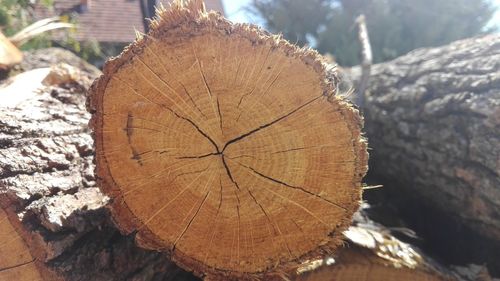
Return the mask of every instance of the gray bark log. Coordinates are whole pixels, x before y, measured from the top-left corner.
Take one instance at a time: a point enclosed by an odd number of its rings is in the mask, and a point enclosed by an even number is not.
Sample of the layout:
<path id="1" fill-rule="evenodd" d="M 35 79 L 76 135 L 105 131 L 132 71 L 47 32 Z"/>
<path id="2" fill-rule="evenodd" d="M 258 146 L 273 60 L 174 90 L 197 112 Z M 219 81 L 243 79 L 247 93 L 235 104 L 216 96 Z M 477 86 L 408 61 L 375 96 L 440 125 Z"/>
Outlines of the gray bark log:
<path id="1" fill-rule="evenodd" d="M 447 232 L 454 236 L 461 228 L 447 223 L 450 219 L 455 220 L 477 234 L 496 241 L 497 245 L 482 243 L 477 256 L 484 262 L 496 259 L 494 267 L 499 268 L 500 214 L 500 34 L 458 41 L 443 47 L 416 50 L 392 61 L 372 66 L 372 72 L 364 106 L 365 128 L 370 146 L 370 169 L 369 176 L 384 184 L 384 192 L 396 194 L 391 198 L 398 207 L 406 209 L 408 213 L 430 232 Z M 473 256 L 466 244 L 472 244 L 483 238 L 463 239 L 464 244 L 454 246 L 463 249 L 463 255 Z M 360 68 L 345 70 L 344 76 L 357 80 L 360 75 Z M 439 243 L 449 245 L 457 238 L 441 235 Z M 437 217 L 448 218 L 435 225 L 431 225 Z M 426 212 L 426 206 L 432 207 L 435 213 Z M 489 249 L 497 249 L 497 254 L 488 253 Z M 494 256 L 484 260 L 485 255 Z"/>
<path id="2" fill-rule="evenodd" d="M 162 254 L 138 248 L 131 237 L 122 236 L 115 228 L 105 207 L 108 200 L 97 188 L 94 175 L 93 152 L 93 144 L 87 124 L 89 116 L 85 108 L 85 94 L 94 73 L 92 69 L 81 74 L 77 80 L 42 86 L 38 91 L 10 93 L 0 91 L 1 100 L 0 105 L 0 204 L 8 213 L 11 219 L 18 220 L 18 230 L 24 238 L 36 260 L 65 280 L 197 280 L 193 276 L 177 267 Z M 36 84 L 35 80 L 26 84 Z"/>

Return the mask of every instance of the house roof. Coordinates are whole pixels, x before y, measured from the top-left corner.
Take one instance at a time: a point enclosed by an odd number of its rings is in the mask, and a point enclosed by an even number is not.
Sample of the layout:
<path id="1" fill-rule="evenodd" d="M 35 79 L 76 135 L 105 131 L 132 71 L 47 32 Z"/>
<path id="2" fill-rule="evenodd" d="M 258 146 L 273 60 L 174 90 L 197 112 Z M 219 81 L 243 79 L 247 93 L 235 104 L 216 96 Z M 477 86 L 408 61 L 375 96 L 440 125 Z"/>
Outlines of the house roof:
<path id="1" fill-rule="evenodd" d="M 125 43 L 132 42 L 135 38 L 135 30 L 144 32 L 141 10 L 139 0 L 54 0 L 54 9 L 50 11 L 40 6 L 35 9 L 35 13 L 36 17 L 41 18 L 70 13 L 76 14 L 77 24 L 77 30 L 75 35 L 75 39 L 80 41 L 89 40 L 96 40 L 100 42 L 116 42 Z M 205 0 L 206 10 L 213 10 L 224 13 L 221 0 Z M 167 7 L 172 0 L 158 0 Z M 82 3 L 87 3 L 87 5 L 82 5 Z"/>

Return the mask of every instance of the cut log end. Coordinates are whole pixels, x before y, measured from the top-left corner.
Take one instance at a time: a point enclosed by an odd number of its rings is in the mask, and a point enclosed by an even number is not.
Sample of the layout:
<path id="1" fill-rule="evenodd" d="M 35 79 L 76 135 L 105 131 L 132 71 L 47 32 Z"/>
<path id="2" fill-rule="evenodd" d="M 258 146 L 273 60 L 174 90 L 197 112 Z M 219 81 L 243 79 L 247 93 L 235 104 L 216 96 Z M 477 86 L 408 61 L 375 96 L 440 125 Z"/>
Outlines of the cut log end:
<path id="1" fill-rule="evenodd" d="M 451 281 L 455 279 L 435 271 L 428 270 L 420 267 L 414 268 L 402 267 L 398 267 L 374 254 L 372 251 L 357 246 L 342 249 L 335 260 L 335 264 L 330 266 L 324 266 L 314 271 L 309 272 L 299 276 L 296 281 L 331 281 L 335 280 L 352 281 L 397 281 L 401 280 L 416 281 Z"/>
<path id="2" fill-rule="evenodd" d="M 0 32 L 0 70 L 7 69 L 12 66 L 18 64 L 22 61 L 23 57 L 22 53 L 16 46 L 11 43 L 9 39 L 5 37 L 1 31 Z"/>
<path id="3" fill-rule="evenodd" d="M 136 240 L 146 248 L 171 252 L 173 259 L 199 275 L 245 277 L 267 273 L 299 264 L 303 260 L 335 249 L 359 204 L 361 191 L 361 179 L 366 171 L 366 146 L 361 134 L 361 120 L 356 110 L 335 94 L 337 83 L 335 74 L 325 66 L 316 52 L 298 48 L 253 26 L 234 25 L 215 13 L 205 13 L 199 0 L 181 4 L 180 0 L 170 11 L 162 11 L 152 26 L 151 32 L 136 41 L 117 58 L 106 63 L 104 75 L 91 87 L 89 109 L 93 114 L 91 123 L 95 131 L 97 172 L 104 190 L 113 200 L 111 208 L 116 222 L 124 233 L 137 232 Z"/>
<path id="4" fill-rule="evenodd" d="M 38 281 L 47 280 L 60 280 L 47 269 L 43 268 L 32 255 L 28 246 L 23 238 L 16 230 L 15 226 L 11 224 L 7 214 L 1 207 L 0 210 L 0 280 Z"/>

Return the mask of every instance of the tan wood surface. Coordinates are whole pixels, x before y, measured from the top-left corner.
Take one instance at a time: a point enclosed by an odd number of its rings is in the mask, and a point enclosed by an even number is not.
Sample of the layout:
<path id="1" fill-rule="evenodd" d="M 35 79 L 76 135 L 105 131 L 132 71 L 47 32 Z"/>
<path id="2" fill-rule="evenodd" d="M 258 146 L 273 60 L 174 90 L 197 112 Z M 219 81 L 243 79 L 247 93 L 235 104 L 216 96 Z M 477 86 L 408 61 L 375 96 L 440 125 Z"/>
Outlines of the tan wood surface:
<path id="1" fill-rule="evenodd" d="M 30 252 L 22 237 L 18 234 L 13 226 L 10 222 L 5 211 L 0 207 L 0 280 L 4 280 L 33 281 L 42 280 L 41 276 L 35 264 L 35 261 Z"/>
<path id="2" fill-rule="evenodd" d="M 104 189 L 114 200 L 112 206 L 115 219 L 125 233 L 137 231 L 137 240 L 143 247 L 171 252 L 175 261 L 201 275 L 244 276 L 263 273 L 295 263 L 324 251 L 333 251 L 341 242 L 341 233 L 349 224 L 353 213 L 359 205 L 362 178 L 366 169 L 366 148 L 360 132 L 361 120 L 356 110 L 336 94 L 336 78 L 333 69 L 328 69 L 316 52 L 295 47 L 276 36 L 270 36 L 254 26 L 232 24 L 214 13 L 206 14 L 198 0 L 186 4 L 176 3 L 171 11 L 163 11 L 152 25 L 152 31 L 135 42 L 119 57 L 107 63 L 103 75 L 91 89 L 91 108 L 97 148 L 97 171 Z"/>

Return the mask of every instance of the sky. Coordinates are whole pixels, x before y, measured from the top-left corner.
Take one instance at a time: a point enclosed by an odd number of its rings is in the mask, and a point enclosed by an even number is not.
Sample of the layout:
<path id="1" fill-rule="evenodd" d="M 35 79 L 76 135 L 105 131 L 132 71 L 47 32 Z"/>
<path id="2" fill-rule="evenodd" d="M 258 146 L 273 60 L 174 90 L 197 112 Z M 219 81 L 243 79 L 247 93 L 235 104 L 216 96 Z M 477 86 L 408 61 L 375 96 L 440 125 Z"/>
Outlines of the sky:
<path id="1" fill-rule="evenodd" d="M 490 22 L 490 26 L 495 26 L 500 29 L 500 0 L 493 0 L 494 5 L 497 7 L 497 10 L 495 14 Z M 236 0 L 236 1 L 232 0 L 235 2 L 239 2 Z"/>
<path id="2" fill-rule="evenodd" d="M 248 12 L 244 10 L 244 7 L 249 5 L 251 2 L 251 0 L 222 0 L 224 5 L 225 11 L 227 17 L 234 22 L 242 22 L 259 23 L 258 18 L 254 16 L 249 14 Z M 497 11 L 490 22 L 489 26 L 495 26 L 500 29 L 500 0 L 491 0 L 497 8 Z"/>
<path id="3" fill-rule="evenodd" d="M 258 20 L 252 17 L 248 12 L 244 10 L 244 7 L 249 5 L 251 2 L 251 0 L 222 0 L 224 6 L 226 17 L 228 17 L 231 21 L 236 22 L 243 23 L 248 22 L 253 23 L 257 23 Z"/>

